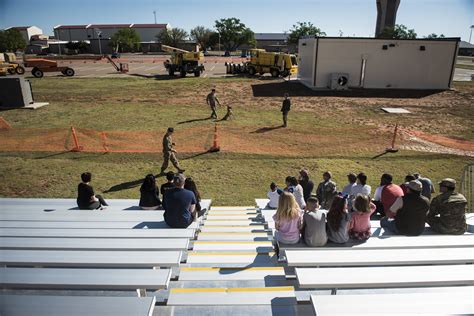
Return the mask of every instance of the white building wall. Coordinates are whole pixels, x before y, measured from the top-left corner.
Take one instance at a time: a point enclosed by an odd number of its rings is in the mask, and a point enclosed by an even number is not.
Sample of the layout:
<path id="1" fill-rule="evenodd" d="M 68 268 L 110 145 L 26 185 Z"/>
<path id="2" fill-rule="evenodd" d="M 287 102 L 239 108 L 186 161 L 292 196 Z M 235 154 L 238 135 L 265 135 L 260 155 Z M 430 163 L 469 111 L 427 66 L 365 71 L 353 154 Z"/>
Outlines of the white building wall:
<path id="1" fill-rule="evenodd" d="M 311 59 L 311 56 L 300 55 L 301 60 L 300 69 L 302 82 L 313 88 L 328 88 L 331 73 L 349 73 L 349 87 L 412 89 L 449 89 L 453 62 L 457 45 L 457 41 L 396 40 L 319 38 L 321 39 L 308 39 L 304 41 L 312 41 L 316 44 L 317 59 L 315 53 L 312 57 L 317 63 L 311 68 L 305 65 L 309 63 L 304 59 Z M 361 86 L 362 59 L 366 59 L 366 68 L 364 82 Z M 315 83 L 308 84 L 307 75 L 310 68 L 316 79 Z M 388 45 L 387 50 L 382 49 L 382 45 Z M 420 46 L 425 46 L 425 51 L 420 50 Z M 302 42 L 300 42 L 300 50 L 302 47 Z"/>
<path id="2" fill-rule="evenodd" d="M 32 26 L 27 29 L 27 37 L 28 35 L 27 43 L 29 43 L 32 36 L 34 35 L 38 35 L 43 34 L 43 30 L 35 26 Z"/>
<path id="3" fill-rule="evenodd" d="M 313 39 L 302 39 L 299 41 L 298 68 L 298 73 L 297 78 L 303 83 L 308 86 L 314 86 L 314 73 L 316 50 L 316 41 Z"/>

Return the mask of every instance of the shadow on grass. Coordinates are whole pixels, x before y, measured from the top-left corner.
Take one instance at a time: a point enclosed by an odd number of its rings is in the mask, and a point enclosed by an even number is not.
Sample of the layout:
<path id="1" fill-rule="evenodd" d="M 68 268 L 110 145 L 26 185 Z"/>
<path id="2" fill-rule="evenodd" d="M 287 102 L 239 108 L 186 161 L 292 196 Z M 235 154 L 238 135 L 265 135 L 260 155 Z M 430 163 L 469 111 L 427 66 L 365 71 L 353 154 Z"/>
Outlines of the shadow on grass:
<path id="1" fill-rule="evenodd" d="M 263 133 L 270 132 L 270 131 L 282 128 L 284 128 L 284 126 L 280 125 L 279 126 L 267 127 L 263 127 L 249 133 Z"/>
<path id="2" fill-rule="evenodd" d="M 205 154 L 209 154 L 213 153 L 209 150 L 206 151 L 192 155 L 188 157 L 181 159 L 183 160 L 187 160 L 199 157 L 200 156 L 207 155 Z"/>
<path id="3" fill-rule="evenodd" d="M 104 191 L 102 192 L 106 193 L 115 192 L 132 188 L 136 187 L 142 183 L 143 181 L 143 179 L 141 177 L 140 179 L 127 182 L 125 182 L 115 185 Z"/>
<path id="4" fill-rule="evenodd" d="M 160 75 L 159 74 L 153 75 L 149 75 L 133 73 L 128 75 L 131 76 L 145 78 L 159 80 L 170 80 L 181 79 L 181 77 L 179 76 Z"/>
<path id="5" fill-rule="evenodd" d="M 188 123 L 197 122 L 210 120 L 213 118 L 209 117 L 207 117 L 205 118 L 192 119 L 188 120 L 179 122 L 176 124 L 184 124 Z"/>
<path id="6" fill-rule="evenodd" d="M 107 152 L 102 152 L 92 153 L 88 152 L 88 153 L 81 152 L 79 156 L 68 157 L 68 159 L 72 159 L 77 160 L 84 159 L 101 156 L 108 154 Z M 62 152 L 53 153 L 43 156 L 36 157 L 33 159 L 44 159 L 70 154 L 79 154 L 72 151 L 64 151 Z"/>
<path id="7" fill-rule="evenodd" d="M 332 97 L 372 98 L 422 98 L 443 92 L 445 90 L 420 90 L 398 89 L 370 89 L 352 88 L 348 90 L 313 90 L 296 81 L 273 82 L 265 84 L 256 84 L 252 85 L 253 97 L 283 97 L 283 93 L 286 92 L 290 94 L 290 96 L 309 96 Z"/>

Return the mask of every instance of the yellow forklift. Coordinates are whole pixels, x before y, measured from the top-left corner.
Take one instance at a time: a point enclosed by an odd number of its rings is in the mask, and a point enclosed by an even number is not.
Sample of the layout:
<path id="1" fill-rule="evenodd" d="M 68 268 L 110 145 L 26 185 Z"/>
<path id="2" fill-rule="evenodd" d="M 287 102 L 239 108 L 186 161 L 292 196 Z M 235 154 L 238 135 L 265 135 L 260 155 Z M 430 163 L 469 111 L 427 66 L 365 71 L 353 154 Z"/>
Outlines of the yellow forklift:
<path id="1" fill-rule="evenodd" d="M 195 77 L 199 77 L 204 70 L 204 65 L 199 63 L 203 61 L 204 57 L 203 52 L 191 52 L 177 48 L 166 45 L 161 45 L 163 51 L 170 52 L 171 56 L 170 60 L 165 60 L 164 65 L 168 72 L 169 76 L 174 76 L 174 72 L 180 72 L 181 77 L 185 77 L 187 73 L 194 74 Z"/>
<path id="2" fill-rule="evenodd" d="M 4 63 L 8 65 L 7 70 L 9 74 L 16 74 L 14 73 L 21 75 L 25 73 L 25 68 L 18 63 L 17 60 L 16 55 L 13 53 L 5 53 L 1 54 L 4 61 L 0 60 L 0 62 Z"/>

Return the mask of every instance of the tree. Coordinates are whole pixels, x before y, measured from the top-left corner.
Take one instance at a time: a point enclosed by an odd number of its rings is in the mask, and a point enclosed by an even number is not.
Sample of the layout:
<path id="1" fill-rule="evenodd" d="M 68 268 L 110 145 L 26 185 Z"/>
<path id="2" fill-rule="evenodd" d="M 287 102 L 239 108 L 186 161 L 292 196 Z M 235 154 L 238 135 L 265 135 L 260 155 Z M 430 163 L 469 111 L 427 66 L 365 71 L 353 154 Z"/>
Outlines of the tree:
<path id="1" fill-rule="evenodd" d="M 220 36 L 221 43 L 226 51 L 235 51 L 239 46 L 247 44 L 247 45 L 254 46 L 256 45 L 254 32 L 238 19 L 233 17 L 233 18 L 220 19 L 215 21 L 215 28 Z"/>
<path id="2" fill-rule="evenodd" d="M 177 47 L 188 38 L 188 34 L 184 29 L 178 28 L 173 28 L 169 29 L 165 29 L 163 30 L 157 35 L 156 36 L 158 40 L 161 44 Z"/>
<path id="3" fill-rule="evenodd" d="M 432 33 L 430 34 L 424 38 L 430 39 L 443 38 L 445 38 L 445 35 L 443 34 L 437 35 L 439 34 Z"/>
<path id="4" fill-rule="evenodd" d="M 417 35 L 414 29 L 408 29 L 405 25 L 401 24 L 401 25 L 396 24 L 394 27 L 386 27 L 378 37 L 382 38 L 397 39 L 416 39 Z"/>
<path id="5" fill-rule="evenodd" d="M 74 50 L 80 53 L 84 53 L 87 51 L 88 45 L 86 42 L 82 41 L 77 41 L 79 42 L 69 42 L 65 45 L 67 49 L 72 50 Z"/>
<path id="6" fill-rule="evenodd" d="M 4 31 L 0 31 L 0 51 L 6 52 L 7 51 L 11 51 L 13 52 L 20 49 L 24 49 L 25 48 L 27 44 L 20 31 L 16 29 L 9 29 Z"/>
<path id="7" fill-rule="evenodd" d="M 289 43 L 298 44 L 299 39 L 305 36 L 315 36 L 317 37 L 326 36 L 326 33 L 324 32 L 319 28 L 315 26 L 310 22 L 297 22 L 289 31 L 288 41 Z"/>
<path id="8" fill-rule="evenodd" d="M 113 47 L 116 47 L 116 51 L 122 51 L 127 50 L 127 51 L 131 50 L 132 51 L 137 48 L 140 42 L 140 37 L 137 31 L 133 29 L 129 28 L 121 29 L 111 36 L 110 42 Z"/>
<path id="9" fill-rule="evenodd" d="M 207 48 L 211 43 L 211 36 L 212 36 L 214 32 L 210 29 L 206 28 L 203 26 L 197 26 L 190 31 L 191 38 L 197 42 L 201 47 L 204 50 L 208 49 Z"/>

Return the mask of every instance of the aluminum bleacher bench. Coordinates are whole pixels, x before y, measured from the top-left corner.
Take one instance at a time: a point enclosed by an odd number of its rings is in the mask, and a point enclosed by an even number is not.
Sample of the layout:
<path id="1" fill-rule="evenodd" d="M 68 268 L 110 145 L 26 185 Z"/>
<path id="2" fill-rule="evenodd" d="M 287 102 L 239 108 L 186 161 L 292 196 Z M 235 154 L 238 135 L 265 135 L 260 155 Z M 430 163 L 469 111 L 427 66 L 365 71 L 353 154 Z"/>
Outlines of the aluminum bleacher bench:
<path id="1" fill-rule="evenodd" d="M 179 281 L 212 281 L 235 280 L 241 281 L 246 280 L 264 280 L 269 277 L 285 277 L 285 272 L 283 267 L 264 267 L 242 268 L 223 268 L 201 267 L 180 267 Z"/>
<path id="2" fill-rule="evenodd" d="M 360 242 L 353 240 L 343 244 L 329 243 L 322 247 L 308 247 L 303 241 L 296 244 L 288 244 L 278 243 L 280 251 L 285 250 L 313 250 L 352 249 L 397 249 L 420 248 L 449 248 L 454 247 L 458 248 L 463 247 L 474 247 L 474 235 L 463 235 L 459 236 L 449 235 L 431 235 L 427 236 L 401 236 L 379 237 L 372 237 L 364 242 Z"/>
<path id="3" fill-rule="evenodd" d="M 42 267 L 93 267 L 97 268 L 101 267 L 110 268 L 114 267 L 129 268 L 168 267 L 175 267 L 179 265 L 181 260 L 182 255 L 181 251 L 82 251 L 60 250 L 0 250 L 0 264 L 4 266 L 19 266 Z"/>
<path id="4" fill-rule="evenodd" d="M 100 316 L 152 316 L 156 298 L 154 297 L 107 297 L 77 296 L 51 296 L 29 295 L 10 295 L 0 294 L 0 315 L 5 316 L 23 316 L 27 315 L 44 316 Z"/>
<path id="5" fill-rule="evenodd" d="M 296 298 L 294 289 L 291 285 L 287 287 L 244 288 L 176 288 L 170 289 L 170 293 L 167 304 L 168 306 L 181 305 L 193 305 L 191 306 L 208 305 L 212 306 L 221 305 L 292 305 L 296 304 Z"/>
<path id="6" fill-rule="evenodd" d="M 474 304 L 472 299 L 474 295 L 472 288 L 468 288 L 460 287 L 458 291 L 438 292 L 391 294 L 369 294 L 347 295 L 311 295 L 311 300 L 316 316 L 335 315 L 365 315 L 377 313 L 379 315 L 389 314 L 394 315 L 470 315 L 474 314 Z"/>
<path id="7" fill-rule="evenodd" d="M 127 229 L 138 228 L 161 229 L 171 229 L 164 221 L 97 221 L 32 221 L 20 220 L 16 221 L 4 220 L 0 220 L 0 228 L 64 228 L 75 229 L 79 228 L 100 229 Z M 199 228 L 199 222 L 194 222 L 187 228 L 195 229 Z"/>
<path id="8" fill-rule="evenodd" d="M 194 238 L 195 234 L 195 229 L 115 229 L 54 229 L 32 228 L 2 228 L 0 231 L 0 237 L 49 237 L 72 238 Z"/>
<path id="9" fill-rule="evenodd" d="M 39 238 L 17 237 L 0 237 L 0 249 L 23 250 L 91 250 L 109 250 L 134 251 L 132 250 L 143 251 L 172 250 L 187 250 L 189 246 L 189 239 L 187 238 L 128 238 L 129 239 L 121 238 Z"/>
<path id="10" fill-rule="evenodd" d="M 285 250 L 288 266 L 302 267 L 303 266 L 317 267 L 342 266 L 373 266 L 398 265 L 457 264 L 470 264 L 474 263 L 474 247 L 465 247 L 463 248 L 439 248 L 435 249 L 431 248 L 403 249 L 371 249 L 349 250 L 327 250 L 323 251 L 315 250 Z"/>
<path id="11" fill-rule="evenodd" d="M 455 286 L 462 285 L 470 286 L 474 285 L 474 266 L 470 264 L 466 265 L 443 265 L 384 267 L 320 268 L 296 268 L 295 270 L 298 283 L 300 288 L 332 289 L 334 295 L 337 289 L 346 289 L 355 288 L 360 289 L 377 288 L 429 287 Z"/>
<path id="12" fill-rule="evenodd" d="M 66 210 L 54 210 L 50 211 L 36 210 L 2 210 L 0 213 L 2 220 L 9 220 L 48 221 L 125 221 L 163 221 L 164 219 L 163 215 L 165 211 L 143 211 L 139 210 L 135 211 L 94 210 L 80 210 L 76 211 Z"/>
<path id="13" fill-rule="evenodd" d="M 232 231 L 224 232 L 216 232 L 208 231 L 202 232 L 202 231 L 198 234 L 197 241 L 218 241 L 216 240 L 224 241 L 268 241 L 271 236 L 266 232 L 255 232 L 257 233 L 249 232 L 230 232 Z"/>
<path id="14" fill-rule="evenodd" d="M 189 251 L 187 255 L 187 263 L 192 265 L 194 267 L 234 267 L 232 268 L 241 267 L 263 267 L 274 266 L 276 262 L 276 255 L 272 252 L 267 253 L 248 251 L 250 252 L 238 251 L 232 251 L 228 252 L 220 251 L 211 251 L 207 252 L 195 251 Z"/>
<path id="15" fill-rule="evenodd" d="M 194 241 L 193 251 L 250 251 L 263 252 L 267 253 L 273 251 L 273 246 L 271 241 Z"/>
<path id="16" fill-rule="evenodd" d="M 48 268 L 0 268 L 2 288 L 7 289 L 44 289 L 48 290 L 52 289 L 71 290 L 123 290 L 148 289 L 152 290 L 167 289 L 169 284 L 172 271 L 169 269 L 96 269 Z"/>

